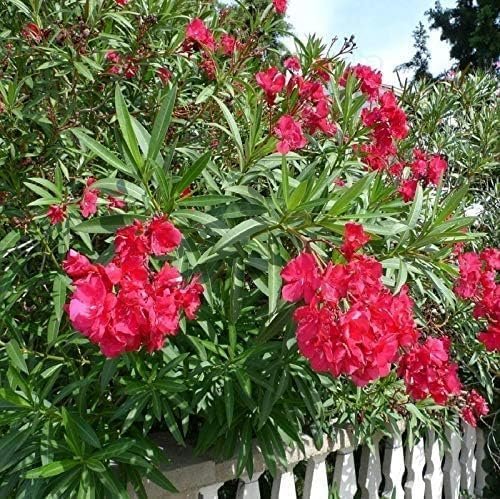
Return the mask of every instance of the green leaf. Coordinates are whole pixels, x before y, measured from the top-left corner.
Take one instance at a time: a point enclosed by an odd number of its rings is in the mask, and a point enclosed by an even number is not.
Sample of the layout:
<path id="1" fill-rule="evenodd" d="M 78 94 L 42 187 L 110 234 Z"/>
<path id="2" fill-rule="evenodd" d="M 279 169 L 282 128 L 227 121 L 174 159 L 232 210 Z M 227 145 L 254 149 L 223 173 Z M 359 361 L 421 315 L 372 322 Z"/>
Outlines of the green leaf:
<path id="1" fill-rule="evenodd" d="M 80 143 L 106 162 L 107 164 L 124 173 L 130 175 L 135 176 L 133 171 L 125 163 L 120 160 L 108 149 L 92 138 L 87 135 L 80 129 L 76 128 L 71 130 L 73 134 L 77 137 Z"/>
<path id="2" fill-rule="evenodd" d="M 165 97 L 161 107 L 154 121 L 147 157 L 148 160 L 156 160 L 164 141 L 171 119 L 173 109 L 175 104 L 177 89 L 178 88 L 174 85 Z"/>
<path id="3" fill-rule="evenodd" d="M 208 260 L 208 256 L 216 254 L 223 249 L 233 245 L 236 243 L 247 241 L 253 235 L 260 231 L 266 229 L 267 225 L 260 221 L 251 219 L 242 222 L 228 231 L 224 235 L 214 246 L 209 252 L 209 254 L 203 254 L 198 262 L 199 265 L 203 261 L 204 261 L 205 256 Z"/>
<path id="4" fill-rule="evenodd" d="M 102 448 L 98 437 L 96 433 L 90 425 L 82 418 L 78 414 L 73 414 L 67 413 L 72 422 L 76 427 L 78 431 L 81 438 L 89 444 L 96 448 Z"/>
<path id="5" fill-rule="evenodd" d="M 269 239 L 268 249 L 269 253 L 268 270 L 268 312 L 270 316 L 275 312 L 279 298 L 281 286 L 281 278 L 280 274 L 281 270 L 281 264 L 279 256 L 279 250 L 278 245 L 274 237 L 272 235 Z"/>
<path id="6" fill-rule="evenodd" d="M 138 145 L 138 141 L 133 127 L 131 118 L 119 85 L 117 83 L 115 90 L 115 102 L 117 118 L 119 123 L 123 138 L 134 161 L 134 162 L 140 171 L 142 169 L 143 161 Z"/>
<path id="7" fill-rule="evenodd" d="M 21 237 L 20 233 L 14 230 L 10 232 L 0 241 L 0 254 L 7 250 L 8 250 L 14 247 L 20 239 Z"/>
<path id="8" fill-rule="evenodd" d="M 240 315 L 243 301 L 245 278 L 245 266 L 241 258 L 237 258 L 233 261 L 232 272 L 232 284 L 230 290 L 229 316 L 229 320 L 232 324 L 236 323 Z"/>
<path id="9" fill-rule="evenodd" d="M 72 460 L 66 459 L 68 460 L 55 461 L 46 465 L 33 469 L 27 472 L 25 476 L 26 479 L 48 478 L 51 477 L 56 476 L 69 470 L 73 468 L 79 464 L 78 461 Z"/>
<path id="10" fill-rule="evenodd" d="M 174 187 L 174 191 L 176 194 L 181 192 L 191 184 L 201 173 L 207 165 L 210 157 L 210 153 L 208 152 L 198 158 L 191 167 L 187 169 L 187 170 L 179 181 Z"/>
<path id="11" fill-rule="evenodd" d="M 6 350 L 12 364 L 19 370 L 27 374 L 28 374 L 28 369 L 20 348 L 19 345 L 15 339 L 9 341 L 6 346 Z"/>
<path id="12" fill-rule="evenodd" d="M 93 188 L 129 196 L 139 201 L 144 202 L 146 195 L 145 191 L 140 187 L 126 180 L 114 178 L 110 177 L 111 178 L 105 178 L 97 181 L 93 184 Z"/>
<path id="13" fill-rule="evenodd" d="M 63 275 L 57 274 L 53 282 L 53 288 L 52 297 L 54 305 L 54 313 L 57 321 L 61 321 L 65 303 L 66 299 L 67 284 L 66 279 Z"/>
<path id="14" fill-rule="evenodd" d="M 91 233 L 103 233 L 101 234 L 114 233 L 118 229 L 126 225 L 130 225 L 136 220 L 147 220 L 146 216 L 130 214 L 119 214 L 107 216 L 97 217 L 79 224 L 72 229 L 76 232 Z"/>
<path id="15" fill-rule="evenodd" d="M 375 176 L 375 171 L 374 173 L 366 175 L 356 182 L 355 184 L 348 188 L 342 190 L 342 193 L 338 199 L 331 208 L 328 213 L 329 216 L 337 216 L 345 212 L 349 206 L 351 202 L 367 189 L 368 189 Z"/>
<path id="16" fill-rule="evenodd" d="M 233 420 L 234 408 L 234 389 L 232 380 L 229 378 L 224 381 L 224 398 L 226 417 L 228 427 L 232 427 L 231 426 Z"/>

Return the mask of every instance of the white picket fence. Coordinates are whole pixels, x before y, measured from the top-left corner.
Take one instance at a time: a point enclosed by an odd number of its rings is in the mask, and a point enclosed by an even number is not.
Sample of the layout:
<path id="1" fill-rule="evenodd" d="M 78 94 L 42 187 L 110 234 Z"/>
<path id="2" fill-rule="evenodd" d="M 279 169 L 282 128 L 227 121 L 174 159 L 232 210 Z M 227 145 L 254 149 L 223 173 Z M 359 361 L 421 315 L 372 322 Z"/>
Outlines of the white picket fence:
<path id="1" fill-rule="evenodd" d="M 271 499 L 297 499 L 294 467 L 301 461 L 307 462 L 302 495 L 303 499 L 328 499 L 332 497 L 350 499 L 359 491 L 361 498 L 428 499 L 470 497 L 481 497 L 485 484 L 485 473 L 482 467 L 485 443 L 483 431 L 463 423 L 461 434 L 449 431 L 447 436 L 450 446 L 446 448 L 431 431 L 412 448 L 404 448 L 402 434 L 393 434 L 391 438 L 375 437 L 373 450 L 363 445 L 357 468 L 354 453 L 354 436 L 346 431 L 339 431 L 334 441 L 325 437 L 323 447 L 318 451 L 309 437 L 304 438 L 305 454 L 297 449 L 290 449 L 286 452 L 288 465 L 273 478 Z M 148 481 L 145 485 L 149 499 L 217 499 L 219 490 L 226 482 L 236 479 L 236 459 L 220 462 L 205 458 L 195 457 L 190 449 L 175 446 L 160 434 L 157 440 L 172 462 L 164 469 L 165 476 L 178 488 L 179 494 L 170 494 Z M 259 448 L 254 448 L 254 472 L 251 478 L 245 475 L 239 477 L 236 499 L 260 499 L 259 478 L 267 469 Z M 326 458 L 334 454 L 333 475 L 329 481 L 327 474 Z"/>

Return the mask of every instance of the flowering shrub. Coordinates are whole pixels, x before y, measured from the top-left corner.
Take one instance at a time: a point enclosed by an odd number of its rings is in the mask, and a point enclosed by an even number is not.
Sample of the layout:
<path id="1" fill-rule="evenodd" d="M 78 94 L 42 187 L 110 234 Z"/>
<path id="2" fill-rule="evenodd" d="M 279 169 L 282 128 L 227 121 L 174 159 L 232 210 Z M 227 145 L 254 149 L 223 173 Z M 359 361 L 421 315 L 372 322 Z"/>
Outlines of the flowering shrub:
<path id="1" fill-rule="evenodd" d="M 178 443 L 193 442 L 197 451 L 238 457 L 238 473 L 252 473 L 252 439 L 258 440 L 271 472 L 284 458 L 284 448 L 309 432 L 319 446 L 323 435 L 345 426 L 364 438 L 404 418 L 411 438 L 422 426 L 440 431 L 454 425 L 456 414 L 477 425 L 493 399 L 492 378 L 498 367 L 498 250 L 482 250 L 475 216 L 463 216 L 477 194 L 457 172 L 484 162 L 489 170 L 494 114 L 475 103 L 481 117 L 477 148 L 455 147 L 471 123 L 457 124 L 456 140 L 449 139 L 447 124 L 432 123 L 441 102 L 427 102 L 425 89 L 406 89 L 401 97 L 381 84 L 383 75 L 365 66 L 347 67 L 342 56 L 353 48 L 349 40 L 335 52 L 313 37 L 291 54 L 281 52 L 275 38 L 281 34 L 287 1 L 258 2 L 222 8 L 209 2 L 87 2 L 76 0 L 62 10 L 49 0 L 35 9 L 20 1 L 9 2 L 1 20 L 0 147 L 2 216 L 0 251 L 6 263 L 0 282 L 2 436 L 0 463 L 0 494 L 44 497 L 77 494 L 115 497 L 126 494 L 126 483 L 143 496 L 142 477 L 173 489 L 157 468 L 164 457 L 148 435 L 168 431 Z M 477 170 L 469 184 L 490 176 Z"/>

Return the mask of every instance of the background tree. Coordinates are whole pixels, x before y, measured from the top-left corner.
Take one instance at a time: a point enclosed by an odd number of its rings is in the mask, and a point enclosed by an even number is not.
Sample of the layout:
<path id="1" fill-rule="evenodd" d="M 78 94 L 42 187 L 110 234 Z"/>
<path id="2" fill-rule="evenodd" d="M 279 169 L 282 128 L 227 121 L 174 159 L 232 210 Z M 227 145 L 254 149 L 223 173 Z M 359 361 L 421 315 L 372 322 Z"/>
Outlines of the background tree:
<path id="1" fill-rule="evenodd" d="M 457 59 L 459 68 L 464 69 L 469 66 L 488 69 L 500 57 L 500 3 L 496 0 L 457 0 L 457 5 L 453 8 L 444 9 L 438 0 L 433 8 L 425 12 L 431 22 L 431 29 L 441 29 L 441 40 L 447 40 L 451 45 L 450 56 Z"/>
<path id="2" fill-rule="evenodd" d="M 414 41 L 413 45 L 416 51 L 411 60 L 407 62 L 403 63 L 396 67 L 395 71 L 405 71 L 414 70 L 414 78 L 418 80 L 426 78 L 431 79 L 432 75 L 429 70 L 430 53 L 427 46 L 427 41 L 429 36 L 422 22 L 419 22 L 413 33 L 413 37 Z"/>

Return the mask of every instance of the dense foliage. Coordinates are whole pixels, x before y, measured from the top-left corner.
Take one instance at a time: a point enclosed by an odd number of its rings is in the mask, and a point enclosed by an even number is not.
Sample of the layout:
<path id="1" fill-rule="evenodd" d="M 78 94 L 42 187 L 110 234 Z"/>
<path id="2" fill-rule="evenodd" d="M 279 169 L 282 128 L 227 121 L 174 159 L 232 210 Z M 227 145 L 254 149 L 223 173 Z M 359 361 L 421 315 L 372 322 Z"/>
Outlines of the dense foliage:
<path id="1" fill-rule="evenodd" d="M 297 45 L 297 54 L 284 54 L 275 42 L 281 32 L 286 1 L 263 2 L 263 9 L 220 7 L 213 2 L 184 0 L 8 1 L 0 19 L 0 188 L 1 192 L 0 361 L 0 496 L 124 496 L 127 483 L 143 496 L 142 477 L 172 488 L 158 470 L 162 457 L 150 436 L 157 431 L 169 432 L 177 442 L 226 456 L 238 455 L 238 472 L 252 472 L 252 438 L 259 442 L 271 472 L 284 457 L 284 449 L 308 432 L 318 442 L 339 427 L 353 428 L 362 440 L 404 418 L 411 440 L 421 425 L 443 431 L 460 414 L 472 424 L 487 411 L 480 392 L 492 402 L 498 362 L 498 251 L 481 251 L 499 244 L 493 232 L 498 119 L 497 82 L 491 75 L 458 75 L 452 80 L 406 88 L 400 98 L 381 88 L 381 74 L 361 65 L 347 69 L 341 57 L 353 44 L 327 48 L 314 38 Z M 480 203 L 480 213 L 469 211 Z"/>
<path id="2" fill-rule="evenodd" d="M 451 46 L 450 56 L 458 61 L 458 66 L 461 70 L 468 68 L 479 68 L 488 69 L 499 62 L 500 54 L 500 6 L 496 0 L 457 0 L 455 6 L 448 8 L 444 8 L 439 1 L 435 1 L 435 6 L 427 11 L 427 15 L 431 23 L 431 29 L 441 29 L 441 39 L 449 42 Z"/>

